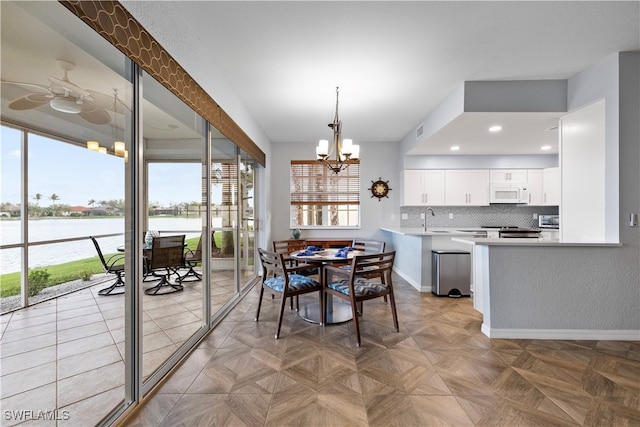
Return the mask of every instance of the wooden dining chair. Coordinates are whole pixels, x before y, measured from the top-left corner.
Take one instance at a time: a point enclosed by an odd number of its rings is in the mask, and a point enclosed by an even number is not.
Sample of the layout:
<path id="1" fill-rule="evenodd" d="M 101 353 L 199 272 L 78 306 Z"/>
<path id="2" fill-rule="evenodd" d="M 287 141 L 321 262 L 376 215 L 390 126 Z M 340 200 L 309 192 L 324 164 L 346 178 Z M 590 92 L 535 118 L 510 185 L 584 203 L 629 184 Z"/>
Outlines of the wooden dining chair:
<path id="1" fill-rule="evenodd" d="M 399 332 L 399 326 L 393 290 L 392 272 L 395 255 L 395 251 L 377 254 L 365 255 L 356 255 L 351 259 L 350 269 L 345 269 L 340 267 L 326 266 L 325 270 L 326 284 L 324 288 L 325 294 L 329 294 L 349 301 L 351 305 L 357 340 L 357 345 L 361 347 L 361 341 L 358 306 L 367 300 L 388 296 L 391 308 L 395 330 Z M 367 278 L 366 272 L 373 270 L 384 276 L 384 280 L 380 282 Z"/>
<path id="2" fill-rule="evenodd" d="M 275 338 L 278 339 L 280 334 L 286 299 L 303 294 L 314 292 L 318 292 L 319 297 L 320 317 L 320 323 L 324 325 L 324 303 L 322 284 L 311 277 L 298 274 L 298 271 L 304 270 L 306 266 L 292 266 L 286 262 L 284 255 L 258 248 L 260 258 L 262 266 L 262 282 L 257 310 L 255 319 L 256 323 L 259 319 L 263 296 L 265 289 L 280 294 L 280 300 L 278 322 Z"/>
<path id="3" fill-rule="evenodd" d="M 366 254 L 383 253 L 385 249 L 386 243 L 383 241 L 370 240 L 358 239 L 354 239 L 352 245 L 353 249 L 356 250 L 365 252 Z M 360 274 L 368 279 L 379 278 L 384 284 L 384 275 L 377 272 L 375 268 L 372 267 L 369 271 L 364 271 Z M 347 265 L 342 268 L 350 269 L 350 265 Z M 387 302 L 387 297 L 385 296 L 383 301 Z M 360 304 L 359 310 L 362 310 L 362 306 Z"/>
<path id="4" fill-rule="evenodd" d="M 302 239 L 296 239 L 294 240 L 274 240 L 272 243 L 274 253 L 283 254 L 285 262 L 291 267 L 305 266 L 308 268 L 299 270 L 297 273 L 305 276 L 317 275 L 319 272 L 318 268 L 298 260 L 291 258 L 290 255 L 293 252 L 304 251 L 307 247 L 306 241 Z M 299 311 L 299 298 L 296 296 L 296 307 Z M 292 296 L 290 303 L 291 310 L 293 308 L 294 300 Z"/>
<path id="5" fill-rule="evenodd" d="M 184 258 L 184 245 L 185 235 L 177 235 L 173 236 L 168 236 L 154 237 L 153 239 L 150 258 L 148 262 L 149 268 L 152 275 L 160 279 L 159 283 L 152 287 L 145 289 L 144 293 L 147 295 L 162 295 L 182 291 L 184 287 L 178 283 L 170 283 L 170 276 L 173 274 L 178 274 L 178 270 L 184 267 L 185 263 Z"/>

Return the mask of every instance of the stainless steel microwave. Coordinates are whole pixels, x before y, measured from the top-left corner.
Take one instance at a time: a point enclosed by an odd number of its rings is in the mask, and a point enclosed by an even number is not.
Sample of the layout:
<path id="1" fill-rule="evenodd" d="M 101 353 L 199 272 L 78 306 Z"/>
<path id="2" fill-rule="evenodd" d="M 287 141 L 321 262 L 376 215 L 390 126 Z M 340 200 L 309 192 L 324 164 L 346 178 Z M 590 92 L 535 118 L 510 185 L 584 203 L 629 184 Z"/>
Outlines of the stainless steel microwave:
<path id="1" fill-rule="evenodd" d="M 560 225 L 559 216 L 560 215 L 540 215 L 539 214 L 538 219 L 539 228 L 551 228 L 558 229 Z"/>

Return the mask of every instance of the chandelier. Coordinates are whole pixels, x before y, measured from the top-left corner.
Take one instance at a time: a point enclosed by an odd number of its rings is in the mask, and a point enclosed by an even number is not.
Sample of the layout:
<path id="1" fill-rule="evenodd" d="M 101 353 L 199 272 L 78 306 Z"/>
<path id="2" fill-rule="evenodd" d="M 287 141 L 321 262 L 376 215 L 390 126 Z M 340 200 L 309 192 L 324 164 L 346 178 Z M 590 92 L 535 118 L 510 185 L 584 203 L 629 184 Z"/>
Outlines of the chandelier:
<path id="1" fill-rule="evenodd" d="M 316 148 L 316 152 L 317 160 L 324 163 L 330 170 L 337 174 L 348 167 L 351 163 L 351 161 L 359 159 L 359 145 L 354 145 L 351 139 L 341 140 L 341 128 L 342 124 L 339 118 L 338 111 L 338 103 L 339 87 L 336 87 L 336 103 L 335 116 L 333 122 L 327 125 L 333 129 L 333 141 L 330 152 L 328 140 L 320 140 L 319 144 Z M 335 153 L 335 160 L 329 160 L 329 157 Z"/>

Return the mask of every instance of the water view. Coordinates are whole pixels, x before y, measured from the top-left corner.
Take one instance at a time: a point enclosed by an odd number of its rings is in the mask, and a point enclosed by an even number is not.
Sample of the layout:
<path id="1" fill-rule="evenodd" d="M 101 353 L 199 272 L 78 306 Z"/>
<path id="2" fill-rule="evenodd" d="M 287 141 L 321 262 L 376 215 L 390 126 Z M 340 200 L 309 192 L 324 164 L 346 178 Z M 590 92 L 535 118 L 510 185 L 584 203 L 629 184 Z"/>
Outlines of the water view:
<path id="1" fill-rule="evenodd" d="M 87 237 L 82 240 L 38 246 L 30 246 L 29 251 L 29 263 L 31 268 L 56 264 L 97 256 L 94 246 L 88 237 L 108 234 L 123 233 L 124 227 L 124 218 L 120 217 L 112 218 L 57 218 L 29 220 L 29 242 L 36 242 L 77 237 Z M 199 236 L 201 228 L 201 218 L 150 217 L 148 228 L 165 232 L 185 234 L 187 238 Z M 20 221 L 14 220 L 1 220 L 0 225 L 0 241 L 2 245 L 20 243 Z M 20 248 L 0 250 L 0 274 L 15 272 L 20 270 Z M 117 253 L 117 248 L 125 243 L 123 235 L 97 239 L 104 254 Z"/>

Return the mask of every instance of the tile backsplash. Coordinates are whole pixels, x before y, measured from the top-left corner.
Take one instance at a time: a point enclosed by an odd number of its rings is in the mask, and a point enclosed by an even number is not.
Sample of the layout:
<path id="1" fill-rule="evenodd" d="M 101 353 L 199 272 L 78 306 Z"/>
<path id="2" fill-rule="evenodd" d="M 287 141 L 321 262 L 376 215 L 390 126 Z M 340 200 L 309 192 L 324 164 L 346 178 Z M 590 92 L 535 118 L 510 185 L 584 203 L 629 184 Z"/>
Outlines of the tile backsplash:
<path id="1" fill-rule="evenodd" d="M 534 214 L 558 214 L 558 206 L 520 206 L 504 204 L 500 205 L 465 207 L 436 206 L 432 207 L 435 217 L 428 213 L 428 227 L 449 228 L 453 227 L 512 226 L 531 228 L 538 228 L 538 221 L 534 218 Z M 400 208 L 400 226 L 410 228 L 422 226 L 424 220 L 420 218 L 420 214 L 425 212 L 426 207 L 404 206 Z M 405 213 L 408 219 L 402 219 Z"/>

